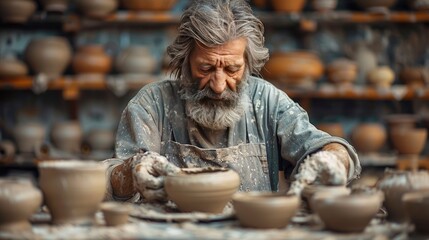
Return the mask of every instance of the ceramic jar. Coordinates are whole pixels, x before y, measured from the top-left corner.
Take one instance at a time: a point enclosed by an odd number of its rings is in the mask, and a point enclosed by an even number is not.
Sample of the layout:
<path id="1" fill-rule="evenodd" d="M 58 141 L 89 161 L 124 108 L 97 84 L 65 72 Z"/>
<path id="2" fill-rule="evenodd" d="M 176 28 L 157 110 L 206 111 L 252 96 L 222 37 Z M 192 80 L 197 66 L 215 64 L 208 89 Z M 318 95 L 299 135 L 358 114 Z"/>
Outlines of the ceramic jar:
<path id="1" fill-rule="evenodd" d="M 316 125 L 316 128 L 325 132 L 333 136 L 335 136 L 343 138 L 345 137 L 345 135 L 343 127 L 341 123 L 337 123 L 333 122 L 334 123 L 321 123 Z"/>
<path id="2" fill-rule="evenodd" d="M 39 174 L 39 183 L 45 198 L 45 202 L 51 214 L 52 224 L 92 224 L 93 222 L 95 213 L 98 209 L 104 197 L 106 188 L 106 166 L 100 162 L 92 161 L 88 160 L 84 161 L 76 160 L 55 160 L 53 161 L 45 161 L 38 164 Z"/>
<path id="3" fill-rule="evenodd" d="M 0 232 L 4 231 L 9 232 L 14 232 L 31 231 L 31 225 L 28 219 L 40 208 L 42 201 L 42 192 L 37 188 L 28 180 L 23 179 L 5 178 L 0 178 Z"/>
<path id="4" fill-rule="evenodd" d="M 113 131 L 106 129 L 94 129 L 89 132 L 86 137 L 86 140 L 92 150 L 112 150 L 115 142 L 115 135 Z"/>
<path id="5" fill-rule="evenodd" d="M 40 1 L 46 11 L 59 12 L 64 12 L 67 10 L 68 6 L 69 0 L 42 0 Z"/>
<path id="6" fill-rule="evenodd" d="M 335 9 L 337 5 L 337 0 L 312 0 L 311 4 L 314 10 L 318 11 L 319 12 L 326 12 L 331 11 Z"/>
<path id="7" fill-rule="evenodd" d="M 387 10 L 392 7 L 396 4 L 397 0 L 355 0 L 355 3 L 361 8 L 365 10 L 372 11 L 383 10 Z"/>
<path id="8" fill-rule="evenodd" d="M 0 58 L 0 78 L 13 78 L 25 76 L 28 74 L 28 69 L 25 63 L 17 59 L 15 55 L 6 55 Z"/>
<path id="9" fill-rule="evenodd" d="M 357 77 L 358 73 L 357 65 L 354 61 L 347 59 L 341 58 L 335 60 L 328 65 L 326 73 L 327 73 L 328 80 L 334 84 L 341 86 L 348 86 L 352 85 L 355 81 Z"/>
<path id="10" fill-rule="evenodd" d="M 118 6 L 118 0 L 93 0 L 89 1 L 85 0 L 76 0 L 75 2 L 77 7 L 81 13 L 89 17 L 96 18 L 103 18 L 110 14 L 116 10 Z"/>
<path id="11" fill-rule="evenodd" d="M 429 234 L 429 230 L 428 226 L 429 220 L 429 190 L 424 191 L 417 191 L 404 194 L 402 201 L 404 202 L 407 215 L 409 217 L 410 221 L 415 227 L 415 231 L 426 235 Z"/>
<path id="12" fill-rule="evenodd" d="M 172 7 L 176 4 L 177 0 L 147 0 L 143 1 L 139 0 L 121 0 L 122 4 L 122 5 L 125 9 L 137 11 L 168 11 L 172 9 Z"/>
<path id="13" fill-rule="evenodd" d="M 177 204 L 178 209 L 183 212 L 193 212 L 222 213 L 227 203 L 232 199 L 232 195 L 238 190 L 240 183 L 239 175 L 235 171 L 222 168 L 190 168 L 188 169 L 182 169 L 182 172 L 172 175 L 166 176 L 164 186 L 169 199 Z"/>
<path id="14" fill-rule="evenodd" d="M 22 23 L 27 22 L 28 20 L 33 14 L 36 10 L 36 4 L 34 0 L 1 0 L 0 3 L 0 19 L 7 22 Z"/>
<path id="15" fill-rule="evenodd" d="M 361 123 L 356 126 L 352 131 L 351 138 L 353 145 L 359 152 L 366 153 L 376 152 L 382 148 L 385 143 L 387 138 L 387 134 L 385 129 L 383 125 L 378 123 Z"/>
<path id="16" fill-rule="evenodd" d="M 427 137 L 427 128 L 397 128 L 390 131 L 390 135 L 393 146 L 398 152 L 399 154 L 412 155 L 419 155 L 424 148 L 426 143 Z"/>
<path id="17" fill-rule="evenodd" d="M 82 143 L 83 133 L 79 122 L 75 121 L 66 121 L 64 122 L 60 122 L 53 124 L 51 132 L 51 137 L 54 144 L 57 148 L 63 151 L 74 153 L 80 152 Z"/>
<path id="18" fill-rule="evenodd" d="M 24 153 L 32 153 L 35 151 L 35 147 L 43 143 L 45 139 L 46 135 L 46 130 L 45 126 L 39 123 L 35 122 L 30 122 L 28 123 L 20 123 L 16 125 L 13 129 L 13 135 L 19 152 Z"/>
<path id="19" fill-rule="evenodd" d="M 306 51 L 293 51 L 291 52 L 274 52 L 261 72 L 265 79 L 270 80 L 278 81 L 287 85 L 298 87 L 313 87 L 316 81 L 323 75 L 324 67 L 320 58 L 314 53 Z"/>
<path id="20" fill-rule="evenodd" d="M 305 5 L 306 1 L 304 0 L 290 0 L 286 1 L 282 0 L 272 0 L 271 2 L 273 9 L 277 12 L 283 12 L 292 13 L 301 12 Z"/>
<path id="21" fill-rule="evenodd" d="M 386 66 L 381 66 L 375 68 L 368 72 L 367 78 L 368 82 L 376 87 L 383 88 L 390 88 L 395 78 L 395 75 L 393 71 L 390 67 Z"/>
<path id="22" fill-rule="evenodd" d="M 408 192 L 425 189 L 429 189 L 429 175 L 427 171 L 421 171 L 415 172 L 407 171 L 391 170 L 389 169 L 385 171 L 384 175 L 377 183 L 377 188 L 383 191 L 385 196 L 384 205 L 387 211 L 387 220 L 395 222 L 402 222 L 406 221 L 406 212 L 402 200 L 403 195 Z"/>
<path id="23" fill-rule="evenodd" d="M 126 48 L 122 50 L 115 60 L 115 64 L 116 68 L 120 73 L 131 74 L 146 74 L 153 73 L 158 69 L 158 64 L 156 60 L 147 47 L 142 46 L 138 46 L 134 45 L 136 46 L 131 46 Z"/>
<path id="24" fill-rule="evenodd" d="M 72 62 L 72 67 L 75 73 L 79 74 L 92 73 L 105 74 L 111 71 L 112 63 L 112 59 L 105 51 L 102 45 L 84 45 L 86 46 L 81 46 L 73 57 Z"/>
<path id="25" fill-rule="evenodd" d="M 37 74 L 45 74 L 51 78 L 56 78 L 62 75 L 65 70 L 70 62 L 72 55 L 72 51 L 69 43 L 67 39 L 63 37 L 53 36 L 55 37 L 46 37 L 32 40 L 27 46 L 25 52 L 25 56 L 26 60 L 33 71 Z"/>
<path id="26" fill-rule="evenodd" d="M 403 82 L 409 87 L 414 89 L 425 88 L 427 84 L 429 81 L 429 67 L 405 67 L 400 70 L 399 77 L 401 80 Z"/>

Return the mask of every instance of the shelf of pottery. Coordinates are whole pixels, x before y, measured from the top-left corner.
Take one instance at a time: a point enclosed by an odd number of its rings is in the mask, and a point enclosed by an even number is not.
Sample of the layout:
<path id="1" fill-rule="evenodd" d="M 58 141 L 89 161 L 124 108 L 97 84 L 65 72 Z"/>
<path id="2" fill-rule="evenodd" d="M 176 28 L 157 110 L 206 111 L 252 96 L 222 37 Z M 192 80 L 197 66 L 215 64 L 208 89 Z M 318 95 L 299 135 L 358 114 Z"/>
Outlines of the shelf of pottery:
<path id="1" fill-rule="evenodd" d="M 111 156 L 114 132 L 122 109 L 129 99 L 141 86 L 167 77 L 165 49 L 175 33 L 182 9 L 188 4 L 188 0 L 141 1 L 137 0 L 72 1 L 62 0 L 5 0 L 0 2 L 0 82 L 2 119 L 1 123 L 1 162 L 16 161 L 13 152 L 26 159 L 83 158 L 101 159 Z M 428 1 L 363 0 L 347 1 L 322 0 L 314 1 L 273 1 L 253 0 L 252 6 L 265 25 L 267 46 L 271 52 L 271 57 L 262 71 L 262 76 L 286 92 L 308 110 L 313 122 L 322 128 L 331 125 L 356 145 L 363 158 L 377 159 L 375 164 L 390 165 L 396 161 L 398 151 L 393 145 L 386 116 L 406 116 L 414 119 L 413 129 L 423 126 L 423 114 L 429 113 L 428 69 L 429 53 L 427 48 L 429 13 Z M 364 129 L 367 122 L 382 128 L 385 134 L 361 141 L 372 146 L 369 150 L 358 143 L 363 136 L 354 136 L 355 129 Z M 370 133 L 382 132 L 371 128 Z M 373 153 L 387 152 L 386 156 Z"/>

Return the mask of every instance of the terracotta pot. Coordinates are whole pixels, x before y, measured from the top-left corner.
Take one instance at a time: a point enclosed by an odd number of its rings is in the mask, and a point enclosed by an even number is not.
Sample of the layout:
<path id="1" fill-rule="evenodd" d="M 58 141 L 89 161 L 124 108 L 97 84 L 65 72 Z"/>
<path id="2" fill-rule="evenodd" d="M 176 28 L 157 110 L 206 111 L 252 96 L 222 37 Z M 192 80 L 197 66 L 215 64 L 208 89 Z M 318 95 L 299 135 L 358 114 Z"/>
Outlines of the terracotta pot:
<path id="1" fill-rule="evenodd" d="M 122 225 L 128 222 L 129 214 L 131 211 L 131 206 L 125 203 L 117 202 L 105 202 L 103 203 L 102 203 L 100 208 L 104 218 L 106 226 L 117 226 Z"/>
<path id="2" fill-rule="evenodd" d="M 397 128 L 390 131 L 391 140 L 394 147 L 398 152 L 400 154 L 406 154 L 419 155 L 424 148 L 426 143 L 427 137 L 427 128 Z"/>
<path id="3" fill-rule="evenodd" d="M 80 46 L 73 58 L 72 63 L 72 67 L 75 73 L 81 74 L 84 73 L 94 73 L 105 74 L 111 71 L 112 63 L 112 59 L 104 50 L 103 45 L 88 45 L 84 46 Z"/>
<path id="4" fill-rule="evenodd" d="M 41 3 L 46 11 L 60 12 L 64 12 L 67 10 L 69 1 L 67 0 L 40 0 Z"/>
<path id="5" fill-rule="evenodd" d="M 21 233 L 24 231 L 31 231 L 31 225 L 28 219 L 40 208 L 42 201 L 42 194 L 40 190 L 33 186 L 29 180 L 8 178 L 0 178 L 0 232 L 12 232 Z"/>
<path id="6" fill-rule="evenodd" d="M 286 1 L 282 0 L 273 0 L 271 1 L 273 9 L 277 12 L 286 12 L 290 13 L 295 12 L 301 12 L 305 5 L 306 1 L 304 0 L 290 0 Z"/>
<path id="7" fill-rule="evenodd" d="M 279 81 L 288 85 L 295 86 L 299 86 L 312 85 L 323 75 L 324 67 L 322 62 L 320 58 L 315 54 L 310 52 L 302 51 L 295 51 L 293 52 L 274 52 L 271 56 L 269 61 L 265 65 L 261 73 L 268 80 Z"/>
<path id="8" fill-rule="evenodd" d="M 1 0 L 0 3 L 0 18 L 4 21 L 9 22 L 20 23 L 27 22 L 30 17 L 32 16 L 35 11 L 37 6 L 36 5 L 35 1 L 31 0 Z"/>
<path id="9" fill-rule="evenodd" d="M 285 195 L 280 193 L 262 192 L 241 192 L 234 194 L 232 204 L 233 202 L 234 209 L 241 226 L 245 227 L 266 229 L 267 228 L 284 228 L 289 224 L 290 220 L 296 213 L 300 205 L 300 200 L 298 196 Z"/>
<path id="10" fill-rule="evenodd" d="M 240 183 L 239 175 L 234 171 L 221 168 L 192 168 L 188 169 L 182 169 L 182 172 L 174 175 L 166 176 L 164 186 L 169 199 L 177 204 L 179 210 L 183 212 L 193 212 L 222 213 L 226 205 L 231 199 L 233 194 L 238 190 Z"/>
<path id="11" fill-rule="evenodd" d="M 360 232 L 364 231 L 366 227 L 375 216 L 381 207 L 383 200 L 383 193 L 380 191 L 369 193 L 359 193 L 347 195 L 339 195 L 335 196 L 327 194 L 313 198 L 313 206 L 315 211 L 322 221 L 326 229 L 339 232 Z"/>
<path id="12" fill-rule="evenodd" d="M 429 10 L 429 0 L 408 0 L 410 7 L 416 10 L 420 10 L 422 11 Z"/>
<path id="13" fill-rule="evenodd" d="M 177 0 L 147 0 L 143 1 L 139 0 L 122 0 L 122 6 L 127 9 L 131 10 L 140 11 L 167 11 L 171 10 L 174 5 L 176 4 Z"/>
<path id="14" fill-rule="evenodd" d="M 399 72 L 399 77 L 408 87 L 417 89 L 421 88 L 425 88 L 427 84 L 429 81 L 429 68 L 427 67 L 405 67 Z"/>
<path id="15" fill-rule="evenodd" d="M 5 55 L 4 57 L 0 58 L 0 78 L 13 78 L 25 76 L 28 74 L 28 69 L 25 63 L 17 59 L 15 55 Z"/>
<path id="16" fill-rule="evenodd" d="M 429 220 L 429 190 L 424 191 L 420 191 L 412 192 L 404 194 L 402 200 L 404 203 L 407 216 L 408 216 L 415 228 L 415 231 L 424 234 L 429 234 L 429 230 L 428 226 Z"/>
<path id="17" fill-rule="evenodd" d="M 395 75 L 393 71 L 390 67 L 385 66 L 381 66 L 375 68 L 368 72 L 367 78 L 368 82 L 377 87 L 384 88 L 390 88 L 395 78 Z"/>
<path id="18" fill-rule="evenodd" d="M 356 126 L 352 131 L 351 140 L 354 146 L 359 152 L 368 153 L 372 152 L 376 152 L 382 148 L 385 143 L 387 138 L 387 134 L 384 126 L 378 123 L 363 123 Z"/>
<path id="19" fill-rule="evenodd" d="M 63 151 L 69 152 L 76 153 L 80 152 L 82 142 L 83 134 L 81 127 L 79 122 L 75 121 L 68 121 L 64 122 L 55 123 L 52 128 L 51 133 L 51 137 L 53 142 L 56 147 Z"/>
<path id="20" fill-rule="evenodd" d="M 141 46 L 131 46 L 122 50 L 116 58 L 116 68 L 119 72 L 123 73 L 142 74 L 153 73 L 157 70 L 158 66 L 156 59 L 152 55 L 147 47 Z"/>
<path id="21" fill-rule="evenodd" d="M 20 123 L 16 125 L 13 129 L 13 135 L 18 148 L 18 151 L 24 153 L 32 153 L 35 151 L 35 147 L 43 143 L 45 139 L 46 135 L 46 128 L 42 124 L 34 122 L 29 123 Z"/>
<path id="22" fill-rule="evenodd" d="M 112 13 L 117 9 L 118 5 L 118 0 L 94 0 L 90 1 L 84 0 L 76 0 L 76 5 L 80 12 L 85 15 L 89 17 L 98 18 L 103 18 Z"/>
<path id="23" fill-rule="evenodd" d="M 365 10 L 377 10 L 388 9 L 392 7 L 396 4 L 397 0 L 355 0 L 355 3 L 361 8 Z"/>
<path id="24" fill-rule="evenodd" d="M 420 171 L 416 172 L 395 170 L 387 169 L 384 175 L 377 183 L 377 188 L 383 191 L 385 196 L 384 205 L 387 211 L 387 220 L 395 222 L 403 222 L 407 220 L 405 208 L 402 199 L 403 195 L 408 192 L 425 189 L 429 189 L 429 175 L 427 171 Z"/>
<path id="25" fill-rule="evenodd" d="M 39 163 L 38 167 L 40 175 L 39 183 L 44 195 L 46 204 L 51 214 L 53 224 L 89 224 L 93 223 L 95 212 L 99 209 L 99 205 L 103 200 L 106 188 L 106 167 L 102 163 L 94 161 L 64 160 L 58 160 L 56 161 L 47 161 Z"/>
<path id="26" fill-rule="evenodd" d="M 70 62 L 72 55 L 72 51 L 69 43 L 67 39 L 63 37 L 44 37 L 46 38 L 35 39 L 30 42 L 27 47 L 25 51 L 25 56 L 26 60 L 33 71 L 37 74 L 45 74 L 51 78 L 56 78 L 62 75 L 66 68 Z"/>
<path id="27" fill-rule="evenodd" d="M 320 12 L 324 12 L 331 11 L 335 9 L 337 5 L 337 0 L 312 0 L 311 4 L 312 4 L 313 9 Z"/>
<path id="28" fill-rule="evenodd" d="M 115 141 L 115 136 L 114 132 L 110 130 L 96 129 L 91 131 L 90 131 L 86 137 L 86 139 L 91 149 L 96 150 L 109 150 L 113 149 Z"/>
<path id="29" fill-rule="evenodd" d="M 344 138 L 345 136 L 344 130 L 341 123 L 321 123 L 316 125 L 316 129 L 317 127 L 318 129 L 328 133 L 330 135 L 339 137 Z"/>

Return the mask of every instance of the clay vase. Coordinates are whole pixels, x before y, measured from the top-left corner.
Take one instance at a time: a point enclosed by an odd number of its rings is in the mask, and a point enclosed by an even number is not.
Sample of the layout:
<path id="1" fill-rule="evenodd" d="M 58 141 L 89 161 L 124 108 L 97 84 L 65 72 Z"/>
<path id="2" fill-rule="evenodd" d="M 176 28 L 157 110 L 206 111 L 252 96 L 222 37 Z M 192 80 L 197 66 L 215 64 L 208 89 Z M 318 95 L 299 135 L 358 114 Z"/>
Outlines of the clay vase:
<path id="1" fill-rule="evenodd" d="M 403 82 L 409 87 L 413 89 L 425 88 L 429 80 L 429 68 L 427 67 L 405 67 L 400 70 L 399 77 L 401 80 Z"/>
<path id="2" fill-rule="evenodd" d="M 112 13 L 117 9 L 118 5 L 118 0 L 94 0 L 90 1 L 84 0 L 76 0 L 75 2 L 77 7 L 82 14 L 89 17 L 96 18 L 103 18 Z"/>
<path id="3" fill-rule="evenodd" d="M 321 123 L 316 125 L 316 129 L 317 128 L 333 136 L 335 136 L 343 138 L 345 137 L 345 135 L 343 127 L 341 123 Z"/>
<path id="4" fill-rule="evenodd" d="M 92 150 L 112 150 L 115 142 L 115 135 L 113 131 L 105 129 L 94 129 L 89 132 L 86 137 L 87 142 Z"/>
<path id="5" fill-rule="evenodd" d="M 103 202 L 100 208 L 104 218 L 106 226 L 117 226 L 122 225 L 128 222 L 129 214 L 131 211 L 131 206 L 125 203 L 117 202 Z"/>
<path id="6" fill-rule="evenodd" d="M 304 0 L 290 0 L 286 1 L 282 0 L 272 0 L 271 3 L 274 10 L 274 11 L 278 12 L 293 13 L 301 12 L 305 5 L 306 1 Z"/>
<path id="7" fill-rule="evenodd" d="M 390 135 L 393 146 L 398 152 L 399 154 L 410 155 L 419 155 L 424 148 L 426 143 L 427 137 L 427 128 L 397 128 L 390 131 Z"/>
<path id="8" fill-rule="evenodd" d="M 429 10 L 429 0 L 410 0 L 408 1 L 411 8 L 420 11 L 424 11 Z"/>
<path id="9" fill-rule="evenodd" d="M 298 196 L 294 195 L 285 195 L 280 193 L 262 192 L 240 192 L 233 195 L 232 203 L 237 217 L 241 226 L 251 228 L 267 229 L 270 228 L 283 228 L 287 226 L 292 218 L 296 213 L 300 205 L 300 200 Z"/>
<path id="10" fill-rule="evenodd" d="M 392 7 L 396 4 L 397 0 L 355 0 L 355 3 L 361 8 L 368 11 L 383 11 L 387 10 Z"/>
<path id="11" fill-rule="evenodd" d="M 64 122 L 60 122 L 56 123 L 52 126 L 51 135 L 52 140 L 55 146 L 62 151 L 74 153 L 80 153 L 83 135 L 83 133 L 79 122 L 75 121 L 66 121 Z"/>
<path id="12" fill-rule="evenodd" d="M 22 23 L 27 22 L 30 17 L 32 16 L 36 9 L 36 4 L 34 0 L 3 0 L 1 1 L 0 2 L 0 19 L 1 19 L 6 22 L 18 23 Z"/>
<path id="13" fill-rule="evenodd" d="M 235 171 L 222 168 L 190 168 L 188 169 L 182 169 L 182 172 L 177 174 L 166 176 L 164 186 L 169 199 L 175 203 L 180 211 L 186 212 L 222 213 L 227 203 L 232 199 L 232 195 L 238 190 L 240 183 L 239 175 Z"/>
<path id="14" fill-rule="evenodd" d="M 158 66 L 156 59 L 152 55 L 147 47 L 141 46 L 131 46 L 122 50 L 115 60 L 115 64 L 116 68 L 120 73 L 129 74 L 148 74 L 153 73 L 157 70 Z"/>
<path id="15" fill-rule="evenodd" d="M 177 0 L 147 0 L 143 1 L 139 0 L 122 0 L 122 6 L 126 9 L 136 11 L 168 11 L 172 9 L 175 4 L 176 4 Z"/>
<path id="16" fill-rule="evenodd" d="M 354 61 L 347 59 L 341 58 L 335 60 L 328 65 L 326 71 L 327 76 L 329 81 L 336 85 L 341 86 L 352 86 L 356 79 L 358 74 L 357 65 Z"/>
<path id="17" fill-rule="evenodd" d="M 383 194 L 380 190 L 374 192 L 369 192 L 353 193 L 349 195 L 332 195 L 326 194 L 315 197 L 314 196 L 312 205 L 315 211 L 322 221 L 326 229 L 339 232 L 363 232 L 367 226 L 377 213 L 382 205 L 383 199 Z"/>
<path id="18" fill-rule="evenodd" d="M 291 52 L 274 52 L 262 70 L 262 74 L 265 79 L 280 82 L 292 87 L 313 87 L 316 81 L 323 75 L 324 69 L 322 61 L 316 54 L 305 51 L 295 51 Z"/>
<path id="19" fill-rule="evenodd" d="M 45 139 L 46 135 L 46 128 L 42 124 L 34 122 L 28 123 L 20 123 L 16 125 L 13 129 L 13 135 L 19 152 L 24 153 L 32 153 L 35 151 L 35 147 L 43 143 Z"/>
<path id="20" fill-rule="evenodd" d="M 105 74 L 111 71 L 112 64 L 112 59 L 104 50 L 103 45 L 88 45 L 84 46 L 81 46 L 73 57 L 72 62 L 72 67 L 75 73 L 79 74 L 92 73 Z"/>
<path id="21" fill-rule="evenodd" d="M 38 164 L 39 174 L 40 174 L 39 181 L 40 186 L 44 195 L 45 202 L 51 214 L 53 224 L 92 224 L 94 219 L 95 212 L 99 209 L 99 205 L 102 201 L 104 197 L 106 188 L 106 167 L 102 163 L 88 160 L 84 161 L 76 160 L 56 160 L 52 161 L 45 161 Z"/>
<path id="22" fill-rule="evenodd" d="M 19 233 L 25 231 L 31 231 L 31 225 L 28 219 L 40 208 L 42 201 L 42 192 L 37 188 L 28 180 L 23 179 L 5 178 L 0 178 L 0 232 L 12 232 Z"/>
<path id="23" fill-rule="evenodd" d="M 368 72 L 367 79 L 368 82 L 374 86 L 380 88 L 390 88 L 395 78 L 395 75 L 393 71 L 390 67 L 385 66 L 381 66 L 375 68 Z"/>
<path id="24" fill-rule="evenodd" d="M 48 37 L 37 39 L 32 40 L 27 46 L 25 53 L 25 57 L 27 62 L 32 70 L 37 74 L 45 74 L 49 77 L 53 79 L 58 77 L 62 75 L 65 70 L 70 62 L 72 55 L 72 51 L 69 43 L 67 39 L 63 37 L 57 37 Z"/>
<path id="25" fill-rule="evenodd" d="M 40 0 L 41 4 L 42 4 L 45 11 L 56 12 L 64 12 L 67 10 L 69 1 L 67 0 Z"/>
<path id="26" fill-rule="evenodd" d="M 402 201 L 404 202 L 405 206 L 406 213 L 410 220 L 410 221 L 414 226 L 416 232 L 424 234 L 429 234 L 429 190 L 424 191 L 417 191 L 404 194 Z"/>
<path id="27" fill-rule="evenodd" d="M 314 10 L 318 11 L 319 12 L 327 12 L 331 11 L 335 9 L 337 5 L 337 0 L 312 0 L 311 4 Z"/>
<path id="28" fill-rule="evenodd" d="M 387 134 L 385 129 L 383 125 L 378 123 L 363 123 L 358 125 L 352 130 L 351 139 L 354 146 L 358 152 L 367 153 L 376 152 L 382 148 L 385 143 L 387 138 Z"/>
<path id="29" fill-rule="evenodd" d="M 376 185 L 377 188 L 383 191 L 385 196 L 384 205 L 387 211 L 387 220 L 394 222 L 403 222 L 407 220 L 406 213 L 402 200 L 403 195 L 408 192 L 426 189 L 429 189 L 429 175 L 427 171 L 420 171 L 416 172 L 395 170 L 387 169 L 384 174 L 383 178 L 380 178 Z"/>
<path id="30" fill-rule="evenodd" d="M 28 69 L 25 63 L 17 59 L 15 55 L 6 55 L 0 58 L 0 78 L 13 78 L 25 76 L 28 74 Z"/>

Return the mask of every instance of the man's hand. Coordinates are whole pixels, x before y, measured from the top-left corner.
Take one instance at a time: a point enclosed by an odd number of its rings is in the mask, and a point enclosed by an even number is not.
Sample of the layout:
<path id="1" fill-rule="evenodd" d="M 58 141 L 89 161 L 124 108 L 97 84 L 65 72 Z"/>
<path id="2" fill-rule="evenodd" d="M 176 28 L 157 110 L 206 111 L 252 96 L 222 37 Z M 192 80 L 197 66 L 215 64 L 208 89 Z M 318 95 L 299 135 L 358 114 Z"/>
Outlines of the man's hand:
<path id="1" fill-rule="evenodd" d="M 294 180 L 291 185 L 288 193 L 300 195 L 305 186 L 312 184 L 327 185 L 345 185 L 347 182 L 347 177 L 349 165 L 349 156 L 346 149 L 341 145 L 327 145 L 320 151 L 307 157 L 300 166 Z"/>
<path id="2" fill-rule="evenodd" d="M 158 201 L 166 201 L 167 197 L 163 187 L 164 187 L 164 176 L 180 172 L 180 168 L 171 163 L 163 156 L 155 152 L 145 152 L 145 153 L 136 155 L 132 163 L 132 168 L 134 188 L 149 202 Z"/>

